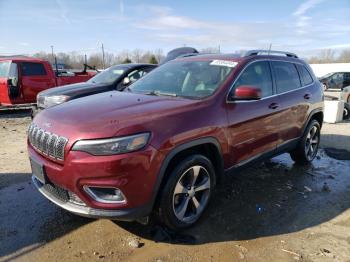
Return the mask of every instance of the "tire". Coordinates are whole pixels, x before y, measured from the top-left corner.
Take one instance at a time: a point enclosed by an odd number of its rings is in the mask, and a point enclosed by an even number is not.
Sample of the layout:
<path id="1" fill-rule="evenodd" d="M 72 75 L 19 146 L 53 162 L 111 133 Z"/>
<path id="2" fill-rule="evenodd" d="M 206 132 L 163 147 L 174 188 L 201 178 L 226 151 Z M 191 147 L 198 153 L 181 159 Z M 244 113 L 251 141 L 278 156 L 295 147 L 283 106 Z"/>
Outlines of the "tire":
<path id="1" fill-rule="evenodd" d="M 328 86 L 324 83 L 322 83 L 323 89 L 323 91 L 326 91 L 328 88 Z"/>
<path id="2" fill-rule="evenodd" d="M 350 118 L 350 105 L 349 105 L 346 103 L 344 103 L 343 119 L 344 120 L 346 120 Z"/>
<path id="3" fill-rule="evenodd" d="M 161 194 L 158 213 L 160 219 L 163 224 L 169 228 L 175 230 L 179 230 L 187 228 L 195 224 L 202 215 L 208 204 L 215 185 L 215 170 L 210 160 L 203 155 L 195 154 L 187 157 L 178 164 L 174 169 L 170 171 L 166 184 Z"/>
<path id="4" fill-rule="evenodd" d="M 301 164 L 307 164 L 311 162 L 316 157 L 319 146 L 320 140 L 320 125 L 318 121 L 314 119 L 312 120 L 311 120 L 306 129 L 303 136 L 295 149 L 289 153 L 291 157 L 296 163 Z"/>

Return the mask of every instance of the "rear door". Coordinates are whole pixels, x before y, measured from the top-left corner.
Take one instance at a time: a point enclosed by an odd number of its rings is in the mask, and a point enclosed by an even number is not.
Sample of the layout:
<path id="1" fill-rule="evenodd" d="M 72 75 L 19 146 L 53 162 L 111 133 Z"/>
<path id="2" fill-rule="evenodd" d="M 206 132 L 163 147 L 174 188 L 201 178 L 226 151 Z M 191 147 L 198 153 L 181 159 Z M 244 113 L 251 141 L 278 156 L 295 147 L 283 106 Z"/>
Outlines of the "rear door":
<path id="1" fill-rule="evenodd" d="M 50 77 L 47 71 L 42 63 L 32 62 L 23 62 L 20 64 L 21 70 L 22 87 L 23 91 L 22 92 L 26 103 L 32 103 L 36 102 L 36 95 L 40 92 L 48 88 L 54 87 L 55 85 L 54 79 Z"/>
<path id="2" fill-rule="evenodd" d="M 304 82 L 309 84 L 303 85 L 298 72 L 296 64 L 286 61 L 271 61 L 275 80 L 276 88 L 280 103 L 280 115 L 282 120 L 279 129 L 279 138 L 278 145 L 280 146 L 301 136 L 302 129 L 307 118 L 312 93 L 310 89 L 313 81 L 305 66 L 301 65 L 300 74 L 303 74 L 305 79 Z"/>
<path id="3" fill-rule="evenodd" d="M 232 94 L 240 86 L 247 85 L 256 87 L 262 89 L 262 99 L 258 100 L 236 101 L 228 101 L 227 107 L 228 121 L 229 125 L 228 129 L 228 133 L 232 165 L 239 164 L 259 156 L 264 153 L 274 151 L 277 145 L 279 126 L 282 120 L 279 111 L 279 104 L 278 97 L 274 95 L 272 78 L 270 65 L 268 61 L 254 61 L 245 68 L 238 77 L 231 90 Z"/>

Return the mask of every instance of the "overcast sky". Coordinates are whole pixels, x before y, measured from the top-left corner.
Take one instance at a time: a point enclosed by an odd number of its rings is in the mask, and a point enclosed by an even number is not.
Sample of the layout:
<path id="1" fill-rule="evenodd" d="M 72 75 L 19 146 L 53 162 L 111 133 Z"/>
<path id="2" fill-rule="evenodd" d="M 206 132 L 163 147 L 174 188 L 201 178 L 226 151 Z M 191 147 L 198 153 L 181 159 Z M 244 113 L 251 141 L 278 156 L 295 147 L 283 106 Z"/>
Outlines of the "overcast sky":
<path id="1" fill-rule="evenodd" d="M 29 54 L 41 51 L 51 52 L 50 46 L 53 45 L 56 52 L 76 51 L 89 54 L 100 51 L 100 44 L 104 43 L 106 51 L 113 52 L 137 48 L 147 50 L 161 48 L 166 52 L 173 48 L 185 45 L 200 48 L 220 46 L 223 52 L 231 52 L 242 49 L 268 48 L 271 42 L 273 49 L 287 50 L 297 52 L 303 56 L 309 56 L 321 49 L 330 48 L 350 48 L 350 0 L 308 0 L 242 1 L 222 0 L 218 1 L 162 0 L 143 1 L 137 0 L 26 0 L 0 0 L 0 27 L 1 31 L 0 54 Z"/>

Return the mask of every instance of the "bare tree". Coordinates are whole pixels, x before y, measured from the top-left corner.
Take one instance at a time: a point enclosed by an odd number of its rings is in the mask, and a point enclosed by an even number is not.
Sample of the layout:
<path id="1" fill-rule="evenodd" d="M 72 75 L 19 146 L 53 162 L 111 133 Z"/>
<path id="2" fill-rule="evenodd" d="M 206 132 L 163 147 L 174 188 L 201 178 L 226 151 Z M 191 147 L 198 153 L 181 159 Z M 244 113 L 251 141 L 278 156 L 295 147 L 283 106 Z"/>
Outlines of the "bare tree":
<path id="1" fill-rule="evenodd" d="M 340 54 L 337 60 L 337 62 L 348 63 L 350 63 L 350 50 L 343 50 Z"/>
<path id="2" fill-rule="evenodd" d="M 131 58 L 133 58 L 131 59 L 137 63 L 140 63 L 141 57 L 143 53 L 144 52 L 140 49 L 134 49 L 132 52 Z"/>
<path id="3" fill-rule="evenodd" d="M 211 54 L 220 53 L 220 51 L 219 47 L 206 47 L 208 48 L 204 48 L 199 51 L 202 53 L 206 53 Z"/>

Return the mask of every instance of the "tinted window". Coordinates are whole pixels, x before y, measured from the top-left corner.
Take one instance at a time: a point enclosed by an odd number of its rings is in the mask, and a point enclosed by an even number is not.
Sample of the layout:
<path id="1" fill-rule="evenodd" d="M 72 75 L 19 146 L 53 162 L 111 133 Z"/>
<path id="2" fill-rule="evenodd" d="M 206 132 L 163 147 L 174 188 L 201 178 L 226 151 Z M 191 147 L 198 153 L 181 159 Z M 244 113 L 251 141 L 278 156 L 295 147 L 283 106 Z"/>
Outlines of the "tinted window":
<path id="1" fill-rule="evenodd" d="M 143 69 L 141 69 L 135 70 L 128 74 L 128 76 L 131 82 L 132 83 L 139 79 L 145 75 L 151 70 L 147 68 Z"/>
<path id="2" fill-rule="evenodd" d="M 264 97 L 269 96 L 273 94 L 272 81 L 271 72 L 270 67 L 268 62 L 264 61 L 260 62 L 255 62 L 247 67 L 239 77 L 234 86 L 233 89 L 234 90 L 238 87 L 244 85 L 253 86 L 261 89 L 262 93 L 262 97 Z"/>
<path id="3" fill-rule="evenodd" d="M 120 79 L 120 77 L 124 74 L 127 69 L 127 67 L 121 66 L 113 66 L 97 74 L 93 77 L 87 81 L 88 83 L 107 84 L 112 84 L 116 81 Z"/>
<path id="4" fill-rule="evenodd" d="M 23 77 L 24 76 L 41 76 L 46 75 L 46 71 L 43 65 L 44 64 L 39 63 L 25 62 L 21 64 L 21 69 Z"/>
<path id="5" fill-rule="evenodd" d="M 312 77 L 309 72 L 306 68 L 305 66 L 301 65 L 297 65 L 299 72 L 302 83 L 303 86 L 311 84 L 313 81 Z"/>
<path id="6" fill-rule="evenodd" d="M 274 71 L 276 80 L 277 92 L 281 93 L 293 90 L 299 88 L 301 85 L 298 73 L 296 68 L 294 64 L 293 63 L 285 62 L 279 62 L 274 61 L 272 64 Z"/>

